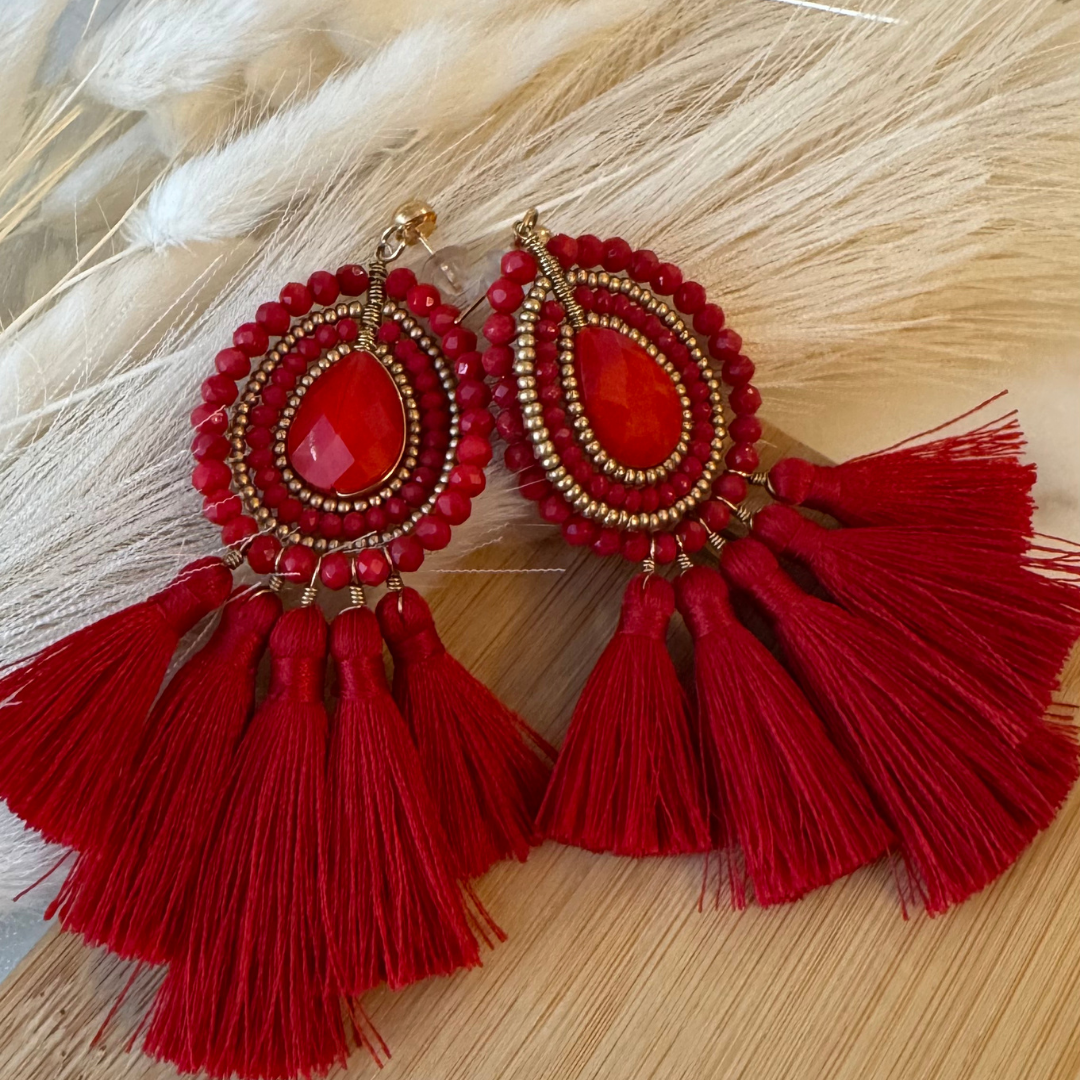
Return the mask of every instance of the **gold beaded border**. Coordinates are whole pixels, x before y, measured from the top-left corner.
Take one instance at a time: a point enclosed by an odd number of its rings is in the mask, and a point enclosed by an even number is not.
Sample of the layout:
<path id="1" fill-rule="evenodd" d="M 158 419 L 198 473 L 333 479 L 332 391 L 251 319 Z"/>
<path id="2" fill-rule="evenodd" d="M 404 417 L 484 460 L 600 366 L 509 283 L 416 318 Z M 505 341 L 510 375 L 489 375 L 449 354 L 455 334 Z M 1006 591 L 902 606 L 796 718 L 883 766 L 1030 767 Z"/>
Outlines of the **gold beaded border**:
<path id="1" fill-rule="evenodd" d="M 554 290 L 552 278 L 544 275 L 537 276 L 516 318 L 515 371 L 525 431 L 533 445 L 534 455 L 549 480 L 575 512 L 604 526 L 633 531 L 655 531 L 670 528 L 711 495 L 712 482 L 721 474 L 725 431 L 721 386 L 691 329 L 673 308 L 627 277 L 574 269 L 565 274 L 567 282 L 624 294 L 662 322 L 687 347 L 708 388 L 714 435 L 704 470 L 688 493 L 668 508 L 632 514 L 592 498 L 563 465 L 543 420 L 543 406 L 539 401 L 535 380 L 536 341 L 533 332 L 542 304 Z M 579 441 L 584 430 L 592 434 L 575 384 L 573 340 L 576 328 L 564 319 L 559 328 L 560 378 Z M 611 459 L 594 438 L 582 448 L 604 472 L 618 482 L 639 485 L 660 482 L 669 474 L 673 455 L 656 470 L 632 470 Z M 675 369 L 653 344 L 618 318 L 589 312 L 583 324 L 613 328 L 640 344 L 670 376 Z M 675 379 L 683 410 L 683 429 L 673 469 L 681 462 L 693 422 L 685 387 Z"/>
<path id="2" fill-rule="evenodd" d="M 249 412 L 260 401 L 262 390 L 286 353 L 302 338 L 312 335 L 320 326 L 363 314 L 364 305 L 356 300 L 316 311 L 296 322 L 266 355 L 250 379 L 232 413 L 227 434 L 232 451 L 227 461 L 232 472 L 232 485 L 262 532 L 274 535 L 285 545 L 300 543 L 320 553 L 336 550 L 354 550 L 383 546 L 414 529 L 419 519 L 432 510 L 436 499 L 446 488 L 460 438 L 460 409 L 455 398 L 456 382 L 452 366 L 437 343 L 408 311 L 392 301 L 384 302 L 382 316 L 392 320 L 430 356 L 445 391 L 451 416 L 449 439 L 438 481 L 423 504 L 412 511 L 405 521 L 379 533 L 370 533 L 354 539 L 329 539 L 301 534 L 296 526 L 279 523 L 272 509 L 263 505 L 243 457 Z M 390 373 L 405 409 L 407 428 L 406 445 L 391 480 L 373 496 L 340 498 L 308 488 L 291 470 L 286 452 L 285 435 L 304 394 L 319 376 L 355 348 L 363 346 L 344 342 L 327 351 L 299 380 L 274 430 L 273 453 L 289 492 L 302 502 L 328 513 L 362 512 L 381 503 L 398 491 L 417 466 L 420 437 L 420 413 L 415 404 L 415 395 L 407 371 L 382 342 L 369 349 Z"/>

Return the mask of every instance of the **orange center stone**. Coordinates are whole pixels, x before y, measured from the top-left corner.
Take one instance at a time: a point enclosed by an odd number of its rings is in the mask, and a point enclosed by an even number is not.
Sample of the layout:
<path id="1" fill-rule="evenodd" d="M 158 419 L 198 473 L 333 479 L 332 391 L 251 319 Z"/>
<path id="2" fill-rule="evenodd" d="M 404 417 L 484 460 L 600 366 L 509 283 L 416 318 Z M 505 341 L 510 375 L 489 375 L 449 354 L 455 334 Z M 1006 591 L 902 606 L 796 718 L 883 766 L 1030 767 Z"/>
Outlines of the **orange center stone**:
<path id="1" fill-rule="evenodd" d="M 621 465 L 637 469 L 646 469 L 662 464 L 677 447 L 682 429 L 682 408 L 677 389 L 671 378 L 642 347 L 614 329 L 589 326 L 579 330 L 575 336 L 576 365 L 584 409 L 595 436 L 608 454 Z"/>
<path id="2" fill-rule="evenodd" d="M 405 444 L 405 419 L 403 403 L 393 378 L 377 358 L 365 351 L 355 351 L 344 356 L 312 383 L 303 397 L 287 433 L 286 447 L 292 469 L 312 487 L 342 495 L 358 495 L 386 479 L 401 457 Z"/>

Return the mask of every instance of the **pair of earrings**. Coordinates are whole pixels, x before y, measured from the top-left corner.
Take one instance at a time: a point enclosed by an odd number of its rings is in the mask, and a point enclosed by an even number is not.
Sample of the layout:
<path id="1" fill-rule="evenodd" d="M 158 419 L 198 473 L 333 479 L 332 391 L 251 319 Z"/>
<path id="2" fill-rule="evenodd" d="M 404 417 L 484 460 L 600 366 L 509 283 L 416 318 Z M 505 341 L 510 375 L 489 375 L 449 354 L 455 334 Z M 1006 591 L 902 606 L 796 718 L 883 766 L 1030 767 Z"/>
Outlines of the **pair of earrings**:
<path id="1" fill-rule="evenodd" d="M 368 261 L 287 284 L 218 355 L 193 416 L 194 483 L 227 554 L 193 563 L 164 591 L 45 650 L 0 679 L 0 794 L 28 824 L 80 853 L 54 907 L 66 927 L 126 957 L 169 966 L 149 1020 L 145 1048 L 189 1071 L 264 1077 L 311 1075 L 345 1057 L 348 1035 L 383 1050 L 356 1000 L 380 981 L 395 987 L 479 963 L 478 941 L 502 936 L 468 885 L 498 859 L 525 856 L 540 838 L 631 856 L 722 851 L 733 902 L 786 903 L 893 850 L 906 870 L 906 894 L 939 913 L 993 881 L 1054 816 L 1079 771 L 1073 734 L 1047 713 L 1065 655 L 1080 632 L 1080 595 L 1068 554 L 1031 545 L 1033 469 L 1019 460 L 1023 439 L 1011 414 L 959 433 L 938 433 L 832 468 L 792 458 L 759 472 L 755 368 L 719 307 L 675 266 L 618 238 L 553 235 L 529 211 L 487 292 L 486 348 L 437 288 L 390 264 L 435 226 L 430 206 L 403 206 Z M 444 650 L 424 600 L 401 579 L 448 542 L 482 491 L 496 433 L 522 493 L 570 544 L 642 565 L 626 590 L 619 626 L 585 686 L 559 755 Z M 219 606 L 222 620 L 209 643 L 158 692 L 179 638 Z M 677 609 L 695 640 L 693 695 L 685 693 L 665 645 Z M 350 590 L 352 603 L 328 627 L 315 601 L 319 587 Z M 323 676 L 329 649 L 340 684 L 332 717 L 324 707 Z M 747 628 L 729 593 L 765 613 L 763 637 Z M 268 643 L 272 681 L 256 707 L 255 669 Z M 267 585 L 232 588 L 232 571 L 244 561 Z M 783 570 L 778 556 L 814 574 L 805 590 Z M 300 605 L 281 613 L 284 581 L 301 586 Z M 827 529 L 791 507 L 821 511 L 845 527 Z M 374 613 L 364 605 L 364 586 L 388 586 Z M 392 689 L 382 667 L 384 638 L 395 662 Z M 775 500 L 755 512 L 751 489 Z M 695 561 L 711 551 L 722 572 Z"/>

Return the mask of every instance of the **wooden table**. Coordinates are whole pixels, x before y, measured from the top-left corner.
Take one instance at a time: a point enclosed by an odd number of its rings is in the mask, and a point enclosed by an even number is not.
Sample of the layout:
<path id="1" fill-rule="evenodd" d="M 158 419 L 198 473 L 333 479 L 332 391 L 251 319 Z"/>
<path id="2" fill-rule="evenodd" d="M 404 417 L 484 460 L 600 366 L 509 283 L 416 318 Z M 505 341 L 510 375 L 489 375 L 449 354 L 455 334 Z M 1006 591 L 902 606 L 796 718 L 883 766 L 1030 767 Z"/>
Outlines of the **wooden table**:
<path id="1" fill-rule="evenodd" d="M 1071 1080 L 1080 1074 L 1080 827 L 1080 794 L 1075 794 L 1056 822 L 1001 881 L 945 917 L 903 919 L 889 866 L 882 862 L 784 909 L 696 910 L 703 871 L 700 858 L 630 861 L 545 844 L 524 864 L 501 864 L 479 883 L 477 890 L 510 939 L 485 957 L 483 968 L 395 993 L 377 991 L 364 1000 L 395 1057 L 380 1074 L 386 1080 L 560 1080 L 564 1078 L 758 1080 Z M 564 573 L 461 574 L 433 600 L 439 629 L 454 653 L 556 743 L 560 741 L 575 697 L 613 628 L 628 567 L 544 539 L 489 549 L 473 557 L 474 568 L 556 567 Z M 141 974 L 99 1046 L 90 1043 L 132 968 L 52 930 L 0 988 L 0 1076 L 5 1080 L 143 1080 L 172 1077 L 174 1070 L 123 1050 L 157 981 L 154 972 Z M 687 667 L 690 641 L 677 619 L 671 642 L 678 666 Z M 1063 699 L 1080 699 L 1080 655 L 1065 673 Z M 371 1060 L 359 1052 L 351 1058 L 348 1077 L 376 1076 Z"/>

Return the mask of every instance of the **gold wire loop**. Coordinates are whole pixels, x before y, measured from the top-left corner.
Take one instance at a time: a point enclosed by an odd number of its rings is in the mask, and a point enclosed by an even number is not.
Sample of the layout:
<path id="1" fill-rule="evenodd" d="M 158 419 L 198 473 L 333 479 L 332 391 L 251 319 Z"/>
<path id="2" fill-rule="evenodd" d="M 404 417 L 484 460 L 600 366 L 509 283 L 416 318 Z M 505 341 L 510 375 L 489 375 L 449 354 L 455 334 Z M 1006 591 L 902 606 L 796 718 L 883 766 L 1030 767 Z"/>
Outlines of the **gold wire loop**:
<path id="1" fill-rule="evenodd" d="M 676 561 L 682 573 L 692 568 L 694 564 L 690 556 L 686 553 L 682 537 L 676 534 L 676 541 L 678 552 Z"/>

